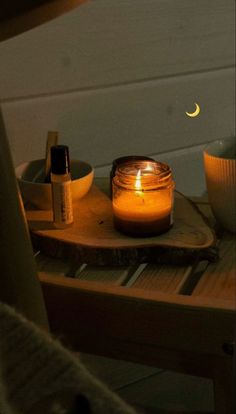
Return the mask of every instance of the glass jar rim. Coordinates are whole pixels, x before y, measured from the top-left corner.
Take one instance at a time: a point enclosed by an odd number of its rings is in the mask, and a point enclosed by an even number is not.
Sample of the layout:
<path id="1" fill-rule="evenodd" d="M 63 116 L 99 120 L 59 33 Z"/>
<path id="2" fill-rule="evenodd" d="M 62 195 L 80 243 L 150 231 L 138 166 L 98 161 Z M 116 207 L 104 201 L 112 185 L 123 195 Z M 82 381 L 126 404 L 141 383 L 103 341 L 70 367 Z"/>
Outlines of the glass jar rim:
<path id="1" fill-rule="evenodd" d="M 145 160 L 145 161 L 136 160 L 134 161 L 128 161 L 123 163 L 118 166 L 115 173 L 115 177 L 113 179 L 116 185 L 123 186 L 127 187 L 127 189 L 132 189 L 133 187 L 134 180 L 136 180 L 138 175 L 141 177 L 143 190 L 150 190 L 158 187 L 159 189 L 164 188 L 173 187 L 172 172 L 168 164 L 154 160 L 152 161 Z"/>
<path id="2" fill-rule="evenodd" d="M 141 174 L 142 176 L 149 175 L 154 175 L 160 177 L 160 178 L 170 174 L 172 174 L 171 170 L 168 164 L 162 162 L 149 160 L 133 160 L 131 161 L 126 161 L 117 166 L 116 170 L 119 175 L 119 173 L 124 174 L 130 176 L 136 176 L 138 171 L 141 170 Z"/>

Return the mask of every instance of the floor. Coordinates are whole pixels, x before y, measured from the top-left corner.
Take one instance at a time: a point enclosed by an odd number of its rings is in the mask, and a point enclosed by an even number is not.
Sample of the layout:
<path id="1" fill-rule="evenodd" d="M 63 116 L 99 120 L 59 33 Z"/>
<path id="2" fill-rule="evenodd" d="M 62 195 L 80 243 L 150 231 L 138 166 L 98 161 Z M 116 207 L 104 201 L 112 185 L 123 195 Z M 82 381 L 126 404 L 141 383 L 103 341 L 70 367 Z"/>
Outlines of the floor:
<path id="1" fill-rule="evenodd" d="M 214 408 L 213 401 L 213 385 L 211 380 L 166 371 L 155 368 L 123 361 L 118 361 L 111 359 L 85 354 L 81 354 L 81 359 L 87 367 L 89 371 L 104 382 L 111 389 L 115 391 L 125 400 L 135 407 L 140 413 L 147 414 L 181 414 L 187 412 L 198 414 L 212 412 Z"/>

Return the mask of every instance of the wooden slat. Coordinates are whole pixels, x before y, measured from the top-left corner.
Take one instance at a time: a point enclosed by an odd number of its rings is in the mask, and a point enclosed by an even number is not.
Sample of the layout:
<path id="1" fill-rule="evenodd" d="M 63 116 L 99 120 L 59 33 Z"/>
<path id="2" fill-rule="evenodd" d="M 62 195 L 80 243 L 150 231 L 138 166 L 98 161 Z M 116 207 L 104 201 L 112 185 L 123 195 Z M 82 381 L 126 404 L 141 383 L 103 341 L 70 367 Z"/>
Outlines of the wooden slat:
<path id="1" fill-rule="evenodd" d="M 136 267 L 128 266 L 96 266 L 86 265 L 82 270 L 75 273 L 75 277 L 80 280 L 86 280 L 92 282 L 96 282 L 117 285 L 121 285 L 125 283 L 125 282 L 133 272 Z"/>
<path id="2" fill-rule="evenodd" d="M 193 295 L 196 296 L 206 297 L 219 298 L 231 301 L 235 304 L 236 309 L 236 241 L 233 235 L 226 234 L 221 241 L 219 246 L 220 248 L 220 259 L 218 262 L 210 264 L 194 290 Z"/>
<path id="3" fill-rule="evenodd" d="M 101 0 L 89 2 L 73 12 L 1 45 L 0 91 L 2 99 L 62 92 L 73 90 L 98 87 L 121 83 L 125 83 L 174 75 L 183 73 L 214 69 L 234 65 L 234 2 L 230 0 L 183 0 L 179 2 L 172 0 L 121 0 Z M 27 81 L 33 76 L 33 82 Z"/>
<path id="4" fill-rule="evenodd" d="M 78 263 L 71 263 L 67 260 L 54 258 L 41 253 L 42 252 L 37 252 L 35 256 L 36 261 L 39 274 L 39 277 L 43 277 L 43 275 L 47 275 L 49 277 L 53 277 L 57 276 L 77 278 L 75 279 L 79 280 L 83 280 L 83 281 L 115 285 L 126 285 L 132 277 L 136 272 L 139 266 L 97 266 L 87 265 L 85 262 L 78 266 Z"/>
<path id="5" fill-rule="evenodd" d="M 183 285 L 190 274 L 192 270 L 192 266 L 178 266 L 158 265 L 148 264 L 139 277 L 132 286 L 136 288 L 144 289 L 149 290 L 157 290 L 161 292 L 178 293 Z"/>
<path id="6" fill-rule="evenodd" d="M 84 264 L 80 266 L 74 266 L 62 259 L 52 258 L 41 253 L 36 256 L 37 265 L 40 275 L 46 274 L 53 277 L 58 276 L 69 276 L 81 280 L 98 283 L 102 283 L 114 285 L 123 285 L 127 287 L 132 287 L 146 289 L 157 290 L 161 292 L 172 293 L 178 293 L 188 277 L 190 275 L 192 267 L 190 266 L 179 266 L 179 267 L 163 265 L 164 266 L 146 264 L 135 266 L 95 266 Z"/>

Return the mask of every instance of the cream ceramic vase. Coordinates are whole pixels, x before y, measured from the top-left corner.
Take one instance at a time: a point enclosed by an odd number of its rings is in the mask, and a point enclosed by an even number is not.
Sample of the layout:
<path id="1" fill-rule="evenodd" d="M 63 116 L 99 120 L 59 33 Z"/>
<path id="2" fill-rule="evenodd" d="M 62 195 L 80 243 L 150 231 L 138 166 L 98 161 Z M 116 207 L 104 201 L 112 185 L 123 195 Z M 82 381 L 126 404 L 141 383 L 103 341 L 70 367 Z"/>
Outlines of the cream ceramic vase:
<path id="1" fill-rule="evenodd" d="M 216 219 L 223 228 L 234 233 L 236 232 L 236 137 L 230 137 L 232 138 L 220 139 L 211 143 L 204 149 L 204 163 L 206 183 L 210 204 L 214 215 Z"/>

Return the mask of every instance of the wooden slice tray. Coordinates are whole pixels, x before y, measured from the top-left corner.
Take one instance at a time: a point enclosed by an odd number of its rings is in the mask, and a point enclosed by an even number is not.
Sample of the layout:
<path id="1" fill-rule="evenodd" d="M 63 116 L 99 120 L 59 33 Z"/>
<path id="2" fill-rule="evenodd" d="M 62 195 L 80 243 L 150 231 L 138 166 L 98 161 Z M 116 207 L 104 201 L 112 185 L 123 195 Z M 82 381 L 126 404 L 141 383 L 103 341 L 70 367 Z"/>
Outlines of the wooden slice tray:
<path id="1" fill-rule="evenodd" d="M 153 262 L 171 262 L 175 263 L 192 260 L 197 257 L 211 258 L 215 256 L 214 248 L 215 238 L 214 232 L 208 225 L 205 219 L 193 203 L 180 193 L 175 191 L 174 225 L 167 233 L 153 237 L 135 238 L 123 235 L 114 229 L 113 224 L 112 205 L 108 194 L 109 190 L 109 179 L 96 179 L 90 191 L 74 208 L 74 226 L 62 230 L 54 229 L 52 221 L 52 212 L 27 209 L 26 214 L 34 247 L 54 257 L 63 257 L 78 262 L 85 261 L 89 263 L 104 264 L 122 264 L 142 262 L 146 261 Z"/>

